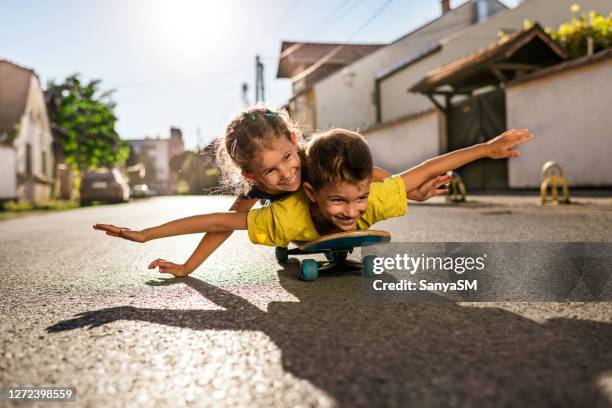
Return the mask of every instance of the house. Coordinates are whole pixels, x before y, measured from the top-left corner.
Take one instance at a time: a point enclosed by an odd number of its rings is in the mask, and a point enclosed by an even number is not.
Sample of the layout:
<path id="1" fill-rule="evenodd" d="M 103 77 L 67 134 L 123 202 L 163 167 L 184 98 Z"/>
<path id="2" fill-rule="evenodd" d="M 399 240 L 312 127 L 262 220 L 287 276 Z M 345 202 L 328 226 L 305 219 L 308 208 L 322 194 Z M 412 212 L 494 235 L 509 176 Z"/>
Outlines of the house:
<path id="1" fill-rule="evenodd" d="M 277 78 L 290 78 L 292 85 L 292 96 L 286 107 L 292 119 L 298 123 L 306 134 L 310 133 L 317 129 L 318 123 L 315 92 L 313 86 L 323 78 L 341 70 L 351 63 L 381 48 L 384 44 L 348 44 L 301 42 L 291 42 L 283 41 L 281 48 Z"/>
<path id="2" fill-rule="evenodd" d="M 150 188 L 160 194 L 172 194 L 176 193 L 177 176 L 170 171 L 170 162 L 172 158 L 184 152 L 184 144 L 180 128 L 171 127 L 170 132 L 170 137 L 167 139 L 145 137 L 145 139 L 133 140 L 128 140 L 132 150 L 133 155 L 137 156 L 137 161 L 141 161 L 151 165 L 147 170 L 147 177 L 150 177 L 148 182 Z"/>
<path id="3" fill-rule="evenodd" d="M 280 69 L 285 62 L 285 50 L 281 52 L 278 77 L 290 76 L 294 84 L 299 82 L 304 75 L 311 80 L 297 91 L 294 85 L 291 103 L 295 101 L 295 107 L 289 111 L 293 119 L 297 119 L 299 123 L 306 122 L 314 129 L 323 129 L 331 127 L 342 127 L 356 130 L 369 128 L 380 121 L 379 94 L 376 79 L 377 74 L 402 65 L 418 56 L 427 55 L 439 49 L 439 41 L 450 34 L 484 20 L 506 8 L 503 4 L 495 0 L 471 0 L 454 9 L 450 8 L 450 0 L 442 0 L 442 12 L 440 16 L 385 46 L 379 46 L 344 66 L 326 70 L 328 64 L 319 62 L 309 67 L 288 73 Z M 298 103 L 303 100 L 307 103 Z"/>
<path id="4" fill-rule="evenodd" d="M 53 168 L 54 164 L 52 146 L 53 141 L 48 119 L 43 92 L 37 74 L 32 70 L 6 60 L 0 60 L 0 175 L 0 200 L 14 200 L 27 199 L 36 205 L 51 198 L 53 187 Z"/>
<path id="5" fill-rule="evenodd" d="M 572 0 L 525 0 L 515 8 L 497 13 L 486 20 L 452 34 L 440 40 L 437 49 L 427 54 L 418 55 L 393 69 L 380 72 L 378 76 L 380 122 L 363 131 L 372 149 L 376 164 L 393 172 L 410 167 L 428 158 L 462 146 L 469 142 L 488 139 L 495 135 L 492 130 L 476 134 L 461 118 L 471 114 L 483 114 L 484 110 L 495 105 L 497 126 L 500 130 L 510 127 L 530 128 L 538 135 L 546 133 L 546 123 L 555 128 L 562 118 L 578 118 L 564 107 L 564 113 L 556 112 L 549 94 L 561 96 L 560 88 L 551 88 L 547 91 L 549 95 L 547 116 L 538 116 L 547 119 L 534 128 L 528 120 L 517 122 L 523 116 L 515 109 L 517 105 L 509 99 L 513 81 L 517 81 L 514 95 L 518 98 L 519 82 L 535 71 L 560 60 L 544 61 L 551 49 L 540 41 L 530 45 L 515 43 L 536 56 L 536 66 L 519 73 L 521 78 L 514 76 L 506 78 L 490 69 L 483 78 L 469 73 L 479 65 L 468 62 L 490 47 L 495 47 L 499 32 L 522 32 L 525 18 L 538 23 L 544 27 L 556 27 L 569 19 Z M 527 169 L 522 168 L 527 153 L 521 159 L 504 165 L 504 169 L 475 169 L 469 187 L 476 189 L 535 187 L 539 182 L 539 172 L 545 155 L 540 154 Z M 476 81 L 489 82 L 487 87 L 479 87 L 462 94 L 453 87 L 453 82 L 470 75 Z M 446 87 L 422 88 L 428 78 L 457 68 L 456 77 L 447 76 Z M 579 3 L 584 10 L 594 10 L 606 15 L 610 10 L 610 0 L 584 0 Z M 571 185 L 599 185 L 602 176 L 594 177 L 593 172 L 583 173 L 587 180 L 572 179 L 572 171 L 568 171 Z M 569 134 L 569 126 L 554 137 L 565 141 L 558 146 L 571 150 L 568 145 L 575 142 L 575 134 Z M 600 60 L 588 65 L 593 70 L 607 62 Z M 570 159 L 564 153 L 561 165 L 568 168 Z M 585 118 L 593 118 L 586 111 L 589 105 L 580 107 Z M 545 95 L 531 94 L 531 104 L 522 107 L 533 106 L 533 98 Z M 401 155 L 397 154 L 398 146 L 405 146 Z M 580 161 L 588 160 L 588 154 L 583 154 Z M 577 169 L 573 168 L 574 177 L 583 177 L 577 175 Z M 437 89 L 437 95 L 427 93 Z M 597 131 L 598 137 L 604 137 L 601 131 Z M 547 160 L 555 159 L 555 155 L 550 155 Z M 526 151 L 534 148 L 532 142 Z M 536 107 L 543 108 L 539 100 Z M 531 87 L 537 82 L 529 81 Z M 575 149 L 572 158 L 577 158 Z M 605 82 L 600 84 L 594 86 L 605 86 Z M 530 112 L 541 111 L 533 108 Z M 541 51 L 540 59 L 536 55 Z"/>

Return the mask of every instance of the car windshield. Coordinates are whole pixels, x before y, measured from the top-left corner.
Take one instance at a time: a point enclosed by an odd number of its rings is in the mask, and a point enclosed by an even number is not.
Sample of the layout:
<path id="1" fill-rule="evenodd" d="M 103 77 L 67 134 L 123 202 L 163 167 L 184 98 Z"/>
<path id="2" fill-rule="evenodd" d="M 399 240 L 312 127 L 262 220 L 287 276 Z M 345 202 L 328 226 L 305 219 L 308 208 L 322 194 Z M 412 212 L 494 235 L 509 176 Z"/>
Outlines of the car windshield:
<path id="1" fill-rule="evenodd" d="M 111 172 L 92 172 L 94 173 L 89 173 L 85 175 L 84 179 L 89 182 L 96 181 L 111 181 L 115 178 Z"/>

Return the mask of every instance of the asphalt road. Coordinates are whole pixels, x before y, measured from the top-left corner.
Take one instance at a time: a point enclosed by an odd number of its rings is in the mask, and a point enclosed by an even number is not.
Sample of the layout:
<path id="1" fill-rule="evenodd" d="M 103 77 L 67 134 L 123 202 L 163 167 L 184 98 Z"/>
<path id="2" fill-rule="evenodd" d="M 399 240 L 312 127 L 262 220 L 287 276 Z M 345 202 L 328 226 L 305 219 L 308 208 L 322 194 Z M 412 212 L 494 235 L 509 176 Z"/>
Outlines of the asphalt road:
<path id="1" fill-rule="evenodd" d="M 272 248 L 250 245 L 245 232 L 239 232 L 187 279 L 171 279 L 145 267 L 157 257 L 183 262 L 200 240 L 197 235 L 170 238 L 141 244 L 110 238 L 90 227 L 99 221 L 139 228 L 198 213 L 226 209 L 231 201 L 226 197 L 164 197 L 120 205 L 93 207 L 0 222 L 0 386 L 75 386 L 78 406 L 253 406 L 257 407 L 356 406 L 482 407 L 487 406 L 612 406 L 612 303 L 366 303 L 360 293 L 360 276 L 338 273 L 308 284 L 297 280 L 298 262 L 282 266 L 275 262 Z M 612 207 L 578 206 L 547 208 L 525 205 L 504 206 L 475 204 L 463 206 L 411 205 L 407 216 L 376 225 L 393 233 L 394 241 L 555 242 L 578 241 L 612 242 Z"/>

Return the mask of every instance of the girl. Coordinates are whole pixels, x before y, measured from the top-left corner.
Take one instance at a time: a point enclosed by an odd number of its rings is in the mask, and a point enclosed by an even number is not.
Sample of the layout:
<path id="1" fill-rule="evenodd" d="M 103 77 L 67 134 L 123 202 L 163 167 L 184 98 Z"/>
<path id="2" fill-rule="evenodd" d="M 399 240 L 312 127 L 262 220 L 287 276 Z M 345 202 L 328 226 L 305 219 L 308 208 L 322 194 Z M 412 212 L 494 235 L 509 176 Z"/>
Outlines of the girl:
<path id="1" fill-rule="evenodd" d="M 234 189 L 239 194 L 229 211 L 247 211 L 253 207 L 258 200 L 270 202 L 284 197 L 300 188 L 304 177 L 302 163 L 303 156 L 301 131 L 284 115 L 261 106 L 257 106 L 243 111 L 233 118 L 227 126 L 224 138 L 217 146 L 217 158 L 222 174 L 221 181 L 223 186 Z M 198 268 L 233 232 L 209 232 L 203 238 L 192 254 L 184 264 L 178 264 L 158 258 L 149 265 L 149 269 L 159 268 L 161 273 L 168 273 L 178 277 L 186 276 Z M 408 198 L 417 201 L 424 201 L 436 195 L 445 194 L 448 190 L 439 188 L 450 181 L 450 176 L 440 176 L 427 181 L 417 188 L 407 193 Z M 139 242 L 145 242 L 144 232 L 107 224 L 96 224 L 93 228 L 105 231 L 109 235 Z M 151 229 L 172 229 L 172 235 L 177 235 L 185 232 L 171 222 Z M 391 175 L 387 172 L 375 167 L 372 180 L 379 181 Z"/>

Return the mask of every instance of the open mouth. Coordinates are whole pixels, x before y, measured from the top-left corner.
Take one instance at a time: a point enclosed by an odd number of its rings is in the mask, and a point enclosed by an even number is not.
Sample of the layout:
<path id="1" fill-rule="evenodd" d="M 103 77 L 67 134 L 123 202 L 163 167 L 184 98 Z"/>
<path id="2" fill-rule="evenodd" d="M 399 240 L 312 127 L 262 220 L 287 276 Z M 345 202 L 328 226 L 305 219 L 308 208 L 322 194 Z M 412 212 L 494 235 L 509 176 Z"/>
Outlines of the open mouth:
<path id="1" fill-rule="evenodd" d="M 335 219 L 338 225 L 342 226 L 349 227 L 355 224 L 356 223 L 358 218 L 351 218 L 339 217 L 335 217 Z"/>
<path id="2" fill-rule="evenodd" d="M 279 185 L 286 186 L 290 187 L 296 185 L 299 180 L 299 176 L 297 170 L 291 177 L 279 183 Z"/>

